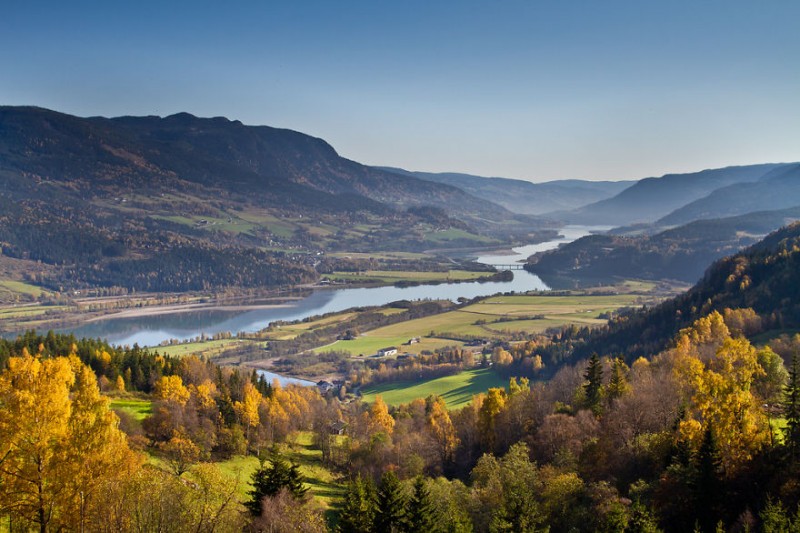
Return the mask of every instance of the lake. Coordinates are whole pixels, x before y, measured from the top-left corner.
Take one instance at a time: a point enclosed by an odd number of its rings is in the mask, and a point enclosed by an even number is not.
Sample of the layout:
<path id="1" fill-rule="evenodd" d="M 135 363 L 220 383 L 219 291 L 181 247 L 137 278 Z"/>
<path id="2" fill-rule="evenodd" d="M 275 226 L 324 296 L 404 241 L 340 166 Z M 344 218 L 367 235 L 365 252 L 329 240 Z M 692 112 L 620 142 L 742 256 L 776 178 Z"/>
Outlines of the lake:
<path id="1" fill-rule="evenodd" d="M 278 307 L 235 311 L 209 309 L 196 311 L 138 317 L 108 318 L 66 330 L 80 337 L 103 338 L 116 345 L 156 346 L 165 340 L 174 339 L 186 340 L 205 334 L 210 336 L 220 332 L 254 332 L 264 328 L 272 321 L 292 321 L 355 307 L 378 306 L 399 300 L 444 299 L 455 301 L 461 297 L 468 299 L 500 293 L 550 289 L 539 277 L 524 270 L 515 270 L 513 280 L 505 282 L 471 282 L 451 284 L 427 285 L 400 288 L 392 286 L 368 288 L 327 288 L 316 290 L 309 296 Z M 560 237 L 546 242 L 514 248 L 511 255 L 485 255 L 476 259 L 485 264 L 510 264 L 523 261 L 531 254 L 551 249 L 596 231 L 606 231 L 608 227 L 569 226 L 562 228 Z"/>

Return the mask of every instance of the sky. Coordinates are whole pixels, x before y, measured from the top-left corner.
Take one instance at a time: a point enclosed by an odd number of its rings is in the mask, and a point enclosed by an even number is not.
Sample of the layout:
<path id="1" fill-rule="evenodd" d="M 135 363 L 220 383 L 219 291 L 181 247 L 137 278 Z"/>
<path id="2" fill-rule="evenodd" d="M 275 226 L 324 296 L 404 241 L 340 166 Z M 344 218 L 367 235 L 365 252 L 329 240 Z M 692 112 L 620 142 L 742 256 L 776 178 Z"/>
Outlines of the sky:
<path id="1" fill-rule="evenodd" d="M 434 172 L 449 171 L 541 181 L 570 178 L 619 180 L 751 163 L 800 161 L 800 3 L 795 0 L 546 1 L 278 0 L 226 2 L 215 1 L 55 2 L 4 0 L 0 22 L 0 105 L 35 105 L 81 116 L 166 115 L 184 111 L 200 116 L 223 116 L 250 124 L 288 128 L 326 139 L 343 156 L 363 163 Z"/>

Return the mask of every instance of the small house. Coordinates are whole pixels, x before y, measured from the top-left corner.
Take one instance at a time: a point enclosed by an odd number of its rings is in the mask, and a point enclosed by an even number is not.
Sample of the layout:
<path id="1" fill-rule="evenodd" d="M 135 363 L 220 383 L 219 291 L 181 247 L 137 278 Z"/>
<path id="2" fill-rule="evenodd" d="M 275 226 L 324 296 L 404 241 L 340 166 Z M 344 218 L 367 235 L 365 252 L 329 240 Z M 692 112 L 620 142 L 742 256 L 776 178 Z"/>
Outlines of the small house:
<path id="1" fill-rule="evenodd" d="M 381 357 L 385 357 L 395 355 L 398 353 L 398 349 L 394 346 L 391 347 L 383 348 L 379 350 L 378 349 L 377 356 Z"/>

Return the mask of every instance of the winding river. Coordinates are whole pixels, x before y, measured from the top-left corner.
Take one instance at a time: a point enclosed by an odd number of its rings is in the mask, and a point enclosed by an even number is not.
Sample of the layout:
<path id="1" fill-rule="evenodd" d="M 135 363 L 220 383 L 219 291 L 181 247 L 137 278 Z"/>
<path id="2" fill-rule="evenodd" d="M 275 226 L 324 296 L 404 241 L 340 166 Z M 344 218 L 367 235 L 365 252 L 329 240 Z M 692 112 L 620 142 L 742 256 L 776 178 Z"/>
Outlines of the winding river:
<path id="1" fill-rule="evenodd" d="M 106 338 L 111 344 L 126 345 L 155 346 L 166 340 L 196 338 L 202 334 L 211 335 L 221 332 L 254 332 L 266 327 L 270 322 L 280 320 L 287 321 L 300 320 L 311 316 L 340 311 L 353 307 L 382 305 L 396 300 L 449 299 L 454 301 L 460 297 L 471 298 L 513 291 L 520 292 L 549 289 L 538 276 L 523 270 L 515 270 L 513 280 L 505 282 L 473 282 L 452 284 L 424 285 L 402 288 L 391 286 L 371 288 L 327 288 L 316 290 L 305 298 L 282 305 L 268 308 L 232 311 L 211 309 L 140 317 L 110 317 L 67 330 L 79 337 L 93 337 Z M 607 227 L 568 226 L 562 229 L 560 237 L 546 242 L 514 248 L 511 255 L 487 255 L 478 257 L 478 261 L 485 264 L 511 264 L 523 261 L 531 254 L 551 249 L 596 231 L 605 231 Z"/>

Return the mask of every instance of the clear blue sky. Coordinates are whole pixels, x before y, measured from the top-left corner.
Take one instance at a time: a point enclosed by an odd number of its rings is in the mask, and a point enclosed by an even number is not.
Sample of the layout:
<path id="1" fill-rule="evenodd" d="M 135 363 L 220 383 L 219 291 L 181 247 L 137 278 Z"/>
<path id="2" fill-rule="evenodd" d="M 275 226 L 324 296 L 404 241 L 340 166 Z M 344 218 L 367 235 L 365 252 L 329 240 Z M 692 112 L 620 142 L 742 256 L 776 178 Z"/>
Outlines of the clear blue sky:
<path id="1" fill-rule="evenodd" d="M 737 164 L 800 160 L 800 1 L 735 1 L 476 1 L 355 0 L 231 2 L 71 1 L 50 2 L 6 0 L 0 11 L 0 104 L 33 104 L 77 115 L 170 114 L 181 111 L 294 129 L 326 139 L 345 157 L 368 163 L 431 171 L 458 171 L 542 181 L 559 178 L 624 179 Z"/>

